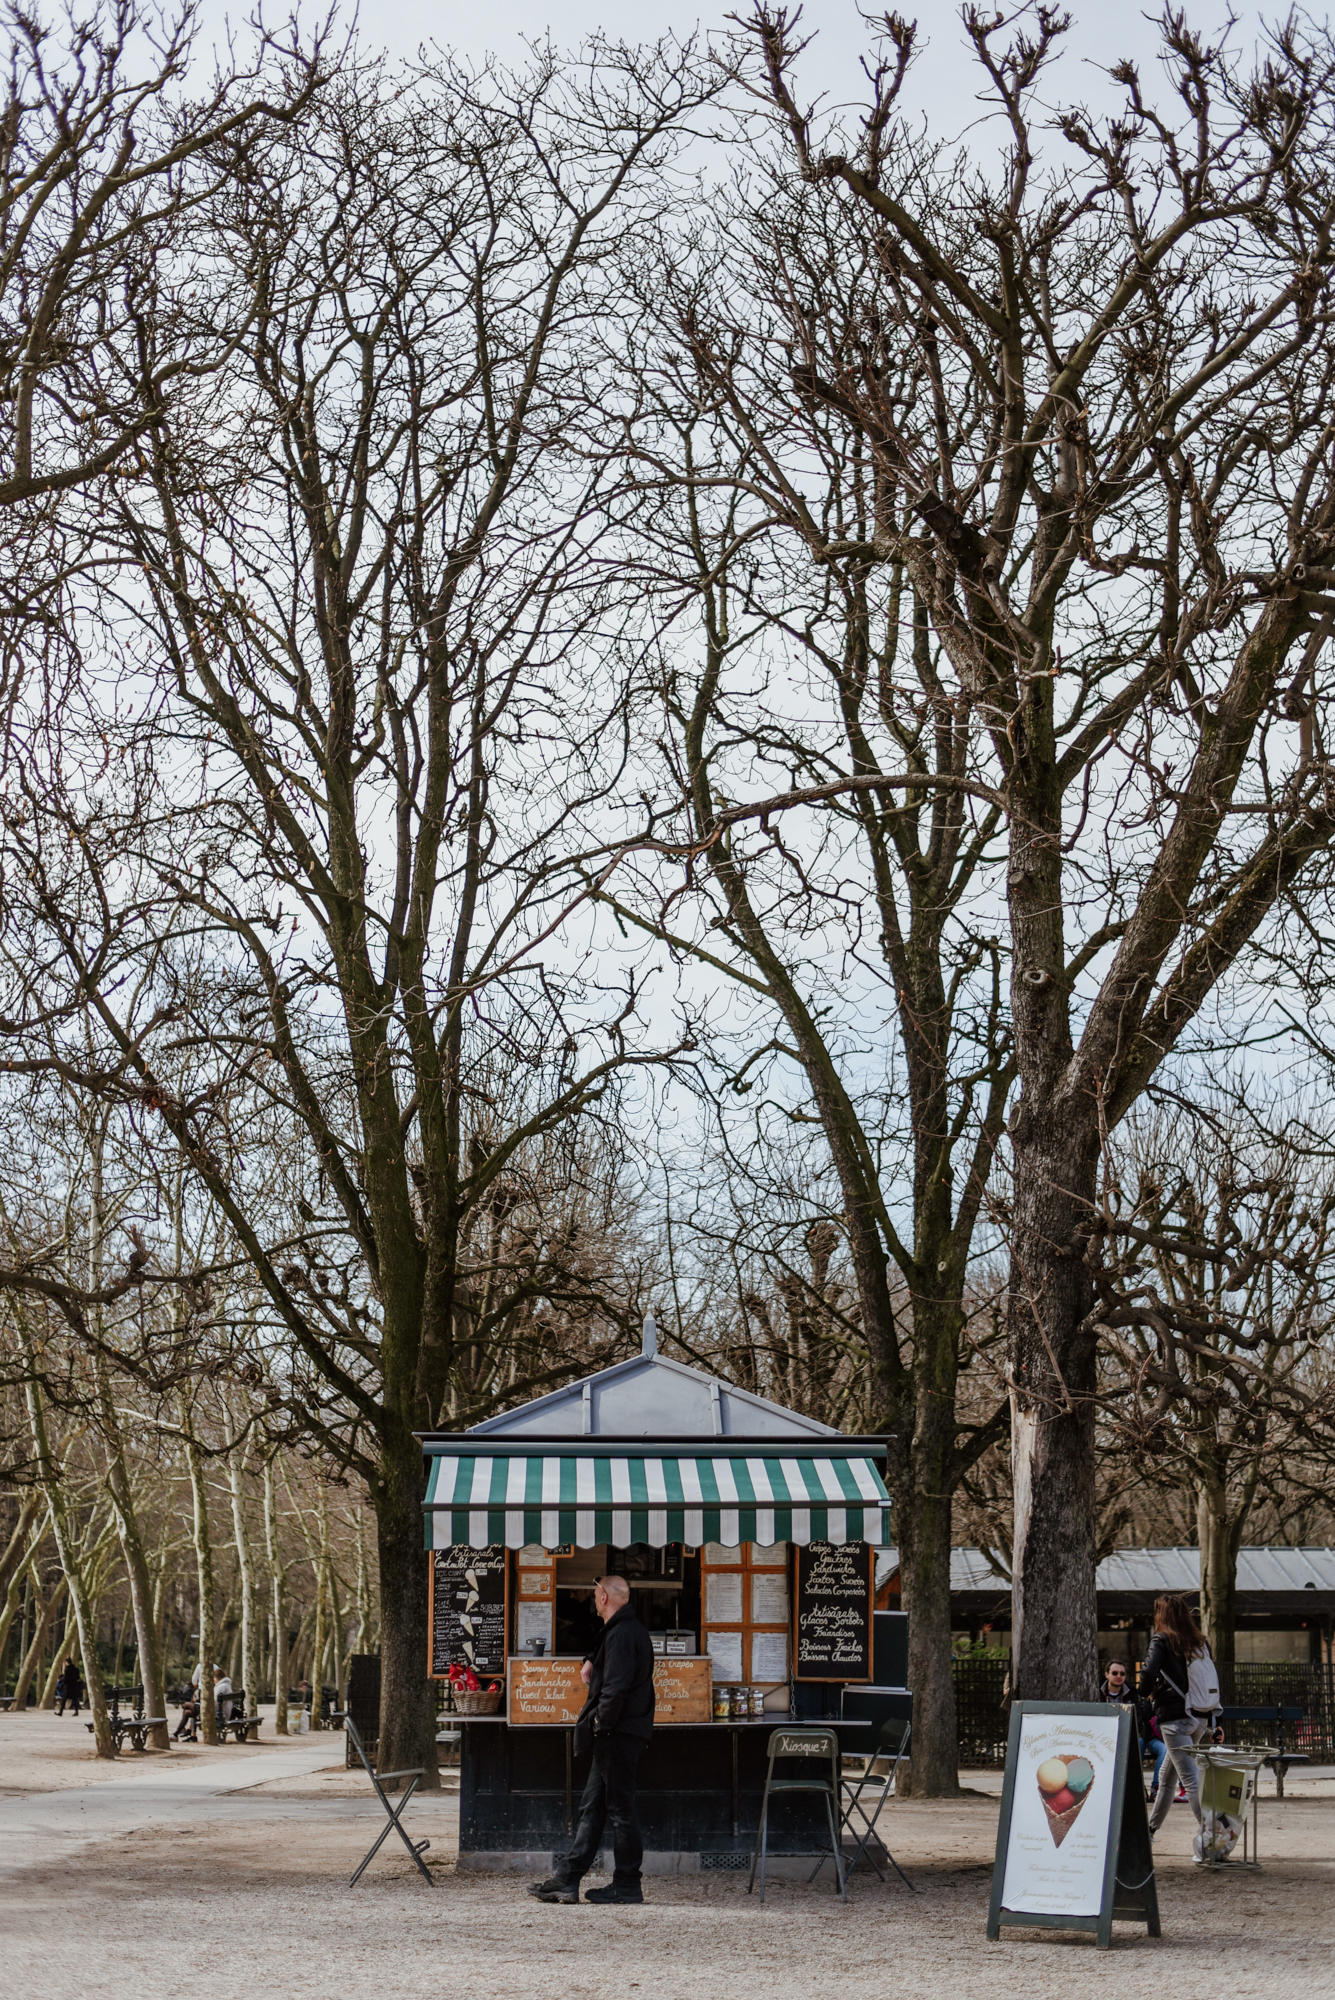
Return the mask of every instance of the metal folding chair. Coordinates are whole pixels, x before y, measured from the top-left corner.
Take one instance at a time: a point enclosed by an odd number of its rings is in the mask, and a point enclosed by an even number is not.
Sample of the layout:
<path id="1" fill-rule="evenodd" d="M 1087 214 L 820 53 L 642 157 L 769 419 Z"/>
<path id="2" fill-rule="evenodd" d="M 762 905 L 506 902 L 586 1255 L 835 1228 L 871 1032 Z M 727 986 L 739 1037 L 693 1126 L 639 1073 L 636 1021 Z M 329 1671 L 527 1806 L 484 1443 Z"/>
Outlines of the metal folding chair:
<path id="1" fill-rule="evenodd" d="M 430 1884 L 433 1880 L 420 1857 L 430 1844 L 428 1838 L 414 1843 L 401 1823 L 401 1815 L 414 1793 L 426 1767 L 378 1774 L 368 1759 L 358 1731 L 350 1715 L 345 1712 L 330 1711 L 330 1721 L 340 1721 L 362 1764 L 388 1817 L 389 1824 L 384 1828 L 350 1879 L 349 1887 L 354 1886 L 391 1831 L 397 1832 L 413 1859 L 424 1880 Z M 396 1805 L 382 1787 L 387 1783 L 404 1779 L 412 1780 Z"/>
<path id="2" fill-rule="evenodd" d="M 847 1897 L 839 1828 L 840 1749 L 836 1732 L 827 1728 L 786 1728 L 773 1731 L 768 1738 L 768 1763 L 759 1824 L 748 1883 L 748 1895 L 753 1890 L 758 1862 L 762 1904 L 765 1898 L 769 1806 L 772 1795 L 819 1794 L 824 1798 L 830 1834 L 830 1851 L 835 1863 L 838 1890 L 844 1901 Z M 775 1776 L 776 1761 L 805 1760 L 802 1776 Z"/>
<path id="3" fill-rule="evenodd" d="M 884 1804 L 895 1792 L 899 1769 L 910 1745 L 911 1723 L 905 1718 L 889 1718 L 881 1723 L 875 1748 L 867 1754 L 861 1771 L 852 1785 L 844 1780 L 840 1833 L 849 1832 L 858 1840 L 852 1858 L 847 1862 L 846 1873 L 850 1877 L 865 1854 L 880 1881 L 885 1879 L 872 1846 L 878 1847 L 908 1889 L 917 1892 L 876 1829 Z M 891 1760 L 889 1773 L 876 1773 L 876 1763 Z M 879 1786 L 873 1809 L 868 1817 L 869 1793 Z M 808 1880 L 814 1880 L 827 1857 L 821 1856 Z M 855 1815 L 863 1830 L 859 1839 Z"/>

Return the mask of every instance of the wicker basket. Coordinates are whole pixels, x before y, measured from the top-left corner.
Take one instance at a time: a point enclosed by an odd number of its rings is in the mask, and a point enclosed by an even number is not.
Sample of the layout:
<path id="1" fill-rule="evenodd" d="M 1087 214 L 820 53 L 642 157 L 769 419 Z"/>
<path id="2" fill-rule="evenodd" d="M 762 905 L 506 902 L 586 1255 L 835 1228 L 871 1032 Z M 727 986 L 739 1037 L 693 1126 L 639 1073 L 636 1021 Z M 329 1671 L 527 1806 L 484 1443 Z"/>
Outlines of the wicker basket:
<path id="1" fill-rule="evenodd" d="M 500 1709 L 502 1695 L 502 1689 L 475 1690 L 456 1690 L 454 1697 L 455 1711 L 463 1717 L 492 1715 Z"/>

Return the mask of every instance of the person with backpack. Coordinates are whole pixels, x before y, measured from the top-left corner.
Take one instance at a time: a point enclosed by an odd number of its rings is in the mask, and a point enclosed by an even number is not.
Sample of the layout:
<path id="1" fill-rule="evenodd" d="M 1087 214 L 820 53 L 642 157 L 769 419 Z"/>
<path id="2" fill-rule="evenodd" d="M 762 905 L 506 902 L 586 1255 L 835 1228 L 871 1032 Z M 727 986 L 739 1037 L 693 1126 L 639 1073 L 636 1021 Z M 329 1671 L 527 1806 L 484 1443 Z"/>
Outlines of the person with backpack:
<path id="1" fill-rule="evenodd" d="M 1150 1697 L 1166 1750 L 1165 1761 L 1170 1770 L 1163 1774 L 1149 1818 L 1151 1834 L 1159 1829 L 1174 1799 L 1173 1773 L 1180 1781 L 1198 1824 L 1202 1822 L 1199 1768 L 1191 1751 L 1213 1727 L 1220 1705 L 1217 1671 L 1207 1641 L 1185 1597 L 1165 1593 L 1156 1599 L 1153 1636 L 1139 1679 L 1140 1694 Z"/>

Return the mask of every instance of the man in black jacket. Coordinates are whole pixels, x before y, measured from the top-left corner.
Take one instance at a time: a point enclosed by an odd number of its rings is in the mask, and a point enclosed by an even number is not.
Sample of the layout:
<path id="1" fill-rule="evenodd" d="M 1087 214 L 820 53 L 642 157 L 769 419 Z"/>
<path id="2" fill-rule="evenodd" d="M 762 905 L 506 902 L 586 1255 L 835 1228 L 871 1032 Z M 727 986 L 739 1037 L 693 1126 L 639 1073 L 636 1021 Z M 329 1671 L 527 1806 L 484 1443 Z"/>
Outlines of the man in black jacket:
<path id="1" fill-rule="evenodd" d="M 571 1904 L 578 1902 L 580 1880 L 594 1862 L 608 1821 L 612 1832 L 614 1871 L 610 1885 L 587 1892 L 586 1901 L 601 1903 L 641 1903 L 642 1838 L 636 1814 L 635 1790 L 639 1763 L 652 1732 L 654 1715 L 653 1654 L 650 1636 L 631 1608 L 629 1586 L 623 1578 L 607 1575 L 594 1588 L 594 1607 L 604 1626 L 603 1634 L 581 1670 L 589 1696 L 575 1726 L 574 1745 L 577 1754 L 592 1749 L 593 1765 L 580 1802 L 580 1814 L 574 1845 L 547 1881 L 530 1885 L 530 1892 L 543 1901 Z"/>

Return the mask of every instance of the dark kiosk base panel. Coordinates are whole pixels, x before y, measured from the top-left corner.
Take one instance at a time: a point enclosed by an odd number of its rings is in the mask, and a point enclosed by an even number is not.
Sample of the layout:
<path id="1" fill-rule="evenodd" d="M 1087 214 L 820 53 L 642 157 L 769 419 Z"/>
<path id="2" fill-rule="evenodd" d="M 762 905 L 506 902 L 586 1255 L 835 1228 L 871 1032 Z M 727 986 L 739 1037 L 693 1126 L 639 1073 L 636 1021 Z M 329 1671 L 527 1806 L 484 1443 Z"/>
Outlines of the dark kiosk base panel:
<path id="1" fill-rule="evenodd" d="M 638 1810 L 646 1852 L 646 1871 L 749 1867 L 763 1792 L 770 1725 L 676 1725 L 656 1731 L 639 1767 Z M 566 1850 L 572 1840 L 588 1760 L 573 1758 L 569 1726 L 513 1728 L 491 1722 L 462 1723 L 460 1790 L 460 1866 L 502 1867 L 534 1865 Z M 829 1836 L 823 1814 L 805 1797 L 771 1803 L 769 1846 L 771 1856 L 828 1854 Z"/>

